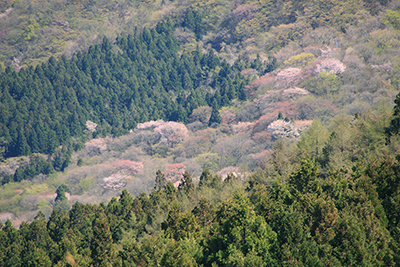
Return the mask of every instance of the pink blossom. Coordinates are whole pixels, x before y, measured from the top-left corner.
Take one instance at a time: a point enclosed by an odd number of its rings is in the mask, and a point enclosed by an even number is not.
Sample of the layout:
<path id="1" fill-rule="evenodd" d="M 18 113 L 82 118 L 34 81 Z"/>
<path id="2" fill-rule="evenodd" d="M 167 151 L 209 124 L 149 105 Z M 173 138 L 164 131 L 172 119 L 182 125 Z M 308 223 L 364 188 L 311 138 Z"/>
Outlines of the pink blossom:
<path id="1" fill-rule="evenodd" d="M 153 132 L 158 133 L 161 135 L 161 141 L 165 142 L 174 143 L 178 143 L 184 140 L 188 135 L 188 130 L 184 124 L 176 122 L 167 122 L 155 128 Z"/>
<path id="2" fill-rule="evenodd" d="M 331 74 L 339 74 L 344 72 L 346 68 L 347 67 L 338 60 L 334 58 L 327 58 L 325 59 L 320 59 L 316 65 L 315 71 L 318 73 L 323 72 L 327 72 Z"/>
<path id="3" fill-rule="evenodd" d="M 169 164 L 165 169 L 163 172 L 163 175 L 164 173 L 166 179 L 169 181 L 175 182 L 181 179 L 186 167 L 184 164 L 180 163 L 176 163 L 174 164 Z"/>
<path id="4" fill-rule="evenodd" d="M 152 121 L 141 123 L 138 124 L 136 128 L 139 130 L 145 130 L 149 128 L 154 128 L 164 124 L 166 123 L 162 120 L 158 120 L 156 121 Z"/>
<path id="5" fill-rule="evenodd" d="M 112 163 L 113 167 L 125 173 L 128 173 L 133 175 L 137 173 L 143 169 L 144 167 L 143 163 L 141 162 L 137 162 L 129 160 L 117 160 Z"/>

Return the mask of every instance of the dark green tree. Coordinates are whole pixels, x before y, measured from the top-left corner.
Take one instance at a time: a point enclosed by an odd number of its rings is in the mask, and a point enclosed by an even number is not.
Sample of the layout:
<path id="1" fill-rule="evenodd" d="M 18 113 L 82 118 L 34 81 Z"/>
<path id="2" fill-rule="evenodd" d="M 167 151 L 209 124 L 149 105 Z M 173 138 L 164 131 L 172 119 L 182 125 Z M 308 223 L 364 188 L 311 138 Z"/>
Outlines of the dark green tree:
<path id="1" fill-rule="evenodd" d="M 318 166 L 314 159 L 310 159 L 307 155 L 306 158 L 302 160 L 300 169 L 298 169 L 295 173 L 290 176 L 289 180 L 289 184 L 293 186 L 295 189 L 301 193 L 314 192 L 318 190 L 320 186 L 318 180 L 317 181 L 318 175 Z"/>
<path id="2" fill-rule="evenodd" d="M 212 204 L 210 204 L 208 200 L 204 197 L 202 197 L 199 201 L 199 203 L 192 211 L 195 217 L 197 222 L 203 227 L 209 225 L 214 221 L 215 217 L 215 210 Z"/>
<path id="3" fill-rule="evenodd" d="M 0 231 L 1 231 L 2 235 L 2 241 L 3 245 L 6 249 L 4 252 L 4 256 L 3 260 L 4 266 L 21 266 L 22 262 L 22 258 L 21 254 L 24 247 L 23 242 L 23 238 L 20 233 L 12 224 L 11 220 L 8 219 L 5 224 Z"/>
<path id="4" fill-rule="evenodd" d="M 165 188 L 167 183 L 166 179 L 164 175 L 161 171 L 162 170 L 158 170 L 156 173 L 156 176 L 154 190 L 159 191 Z"/>
<path id="5" fill-rule="evenodd" d="M 92 224 L 93 232 L 93 236 L 90 245 L 91 254 L 92 262 L 93 266 L 112 266 L 112 263 L 115 258 L 115 251 L 112 239 L 109 222 L 107 217 L 104 212 L 104 210 L 100 207 L 98 207 Z"/>
<path id="6" fill-rule="evenodd" d="M 390 138 L 398 134 L 400 130 L 400 93 L 396 95 L 396 97 L 394 101 L 395 105 L 393 109 L 393 112 L 390 123 L 390 126 L 385 128 L 386 138 L 386 143 L 390 143 Z"/>
<path id="7" fill-rule="evenodd" d="M 56 197 L 55 201 L 56 203 L 60 201 L 64 201 L 68 199 L 67 198 L 65 194 L 67 191 L 67 193 L 71 193 L 71 192 L 67 185 L 63 184 L 59 186 L 56 191 L 57 196 Z"/>
<path id="8" fill-rule="evenodd" d="M 194 191 L 195 187 L 195 186 L 190 175 L 187 171 L 185 171 L 182 177 L 181 182 L 178 187 L 178 190 L 183 192 L 188 195 L 189 195 Z"/>
<path id="9" fill-rule="evenodd" d="M 199 188 L 200 188 L 207 185 L 212 179 L 212 175 L 208 168 L 204 169 L 199 179 Z"/>
<path id="10" fill-rule="evenodd" d="M 222 120 L 219 112 L 218 107 L 215 100 L 214 101 L 212 106 L 212 110 L 211 115 L 209 121 L 209 126 L 210 126 L 221 123 Z"/>
<path id="11" fill-rule="evenodd" d="M 173 238 L 176 240 L 180 240 L 184 238 L 188 238 L 190 234 L 193 234 L 198 231 L 198 227 L 194 215 L 190 212 L 183 214 L 180 212 L 181 208 L 178 203 L 174 202 L 168 214 L 168 218 L 162 223 L 161 228 L 165 232 L 166 236 Z"/>
<path id="12" fill-rule="evenodd" d="M 76 202 L 72 207 L 69 212 L 70 220 L 70 227 L 78 231 L 82 236 L 82 243 L 79 245 L 84 249 L 88 248 L 92 239 L 93 235 L 93 231 L 92 224 L 94 219 L 95 213 L 95 206 L 88 204 L 84 204 Z"/>
<path id="13" fill-rule="evenodd" d="M 229 200 L 221 204 L 216 213 L 217 227 L 210 232 L 210 237 L 206 240 L 206 244 L 204 254 L 205 265 L 230 266 L 267 266 L 276 264 L 273 259 L 271 253 L 271 249 L 276 240 L 276 235 L 262 217 L 255 214 L 247 197 L 242 193 L 235 193 L 232 200 Z"/>
<path id="14" fill-rule="evenodd" d="M 27 155 L 31 154 L 31 151 L 26 139 L 24 131 L 20 128 L 18 131 L 18 137 L 15 149 L 16 149 L 16 155 Z"/>

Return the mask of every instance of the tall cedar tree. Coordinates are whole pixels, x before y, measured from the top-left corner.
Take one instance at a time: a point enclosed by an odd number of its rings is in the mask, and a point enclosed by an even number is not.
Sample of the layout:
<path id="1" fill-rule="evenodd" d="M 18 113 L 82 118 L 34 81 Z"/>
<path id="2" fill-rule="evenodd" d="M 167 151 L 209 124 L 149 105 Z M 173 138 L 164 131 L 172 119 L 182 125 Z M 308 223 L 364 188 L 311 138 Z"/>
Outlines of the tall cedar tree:
<path id="1" fill-rule="evenodd" d="M 394 101 L 395 105 L 393 109 L 393 113 L 392 118 L 390 122 L 390 126 L 385 128 L 386 138 L 386 142 L 389 143 L 390 143 L 390 138 L 398 134 L 400 130 L 400 92 L 396 97 Z"/>

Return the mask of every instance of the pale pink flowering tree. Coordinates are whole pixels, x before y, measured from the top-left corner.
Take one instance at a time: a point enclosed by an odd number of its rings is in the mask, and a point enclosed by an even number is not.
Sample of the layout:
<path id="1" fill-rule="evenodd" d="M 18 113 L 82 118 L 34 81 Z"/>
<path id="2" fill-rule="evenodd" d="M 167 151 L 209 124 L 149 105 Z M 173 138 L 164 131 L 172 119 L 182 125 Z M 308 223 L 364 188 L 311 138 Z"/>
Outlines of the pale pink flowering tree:
<path id="1" fill-rule="evenodd" d="M 346 66 L 338 60 L 334 58 L 327 58 L 325 59 L 320 59 L 316 65 L 315 70 L 315 72 L 319 73 L 322 72 L 327 72 L 331 74 L 339 74 L 344 72 L 346 68 Z"/>
<path id="2" fill-rule="evenodd" d="M 169 181 L 170 181 L 174 183 L 182 178 L 182 176 L 185 171 L 186 166 L 184 164 L 180 163 L 176 163 L 174 164 L 170 164 L 164 169 L 163 173 L 168 182 Z"/>
<path id="3" fill-rule="evenodd" d="M 297 68 L 288 68 L 281 71 L 277 74 L 275 79 L 276 85 L 277 87 L 281 87 L 286 88 L 293 87 L 299 84 L 302 80 L 301 69 Z"/>
<path id="4" fill-rule="evenodd" d="M 125 173 L 134 175 L 135 174 L 136 174 L 144 168 L 144 166 L 142 162 L 138 162 L 129 160 L 117 160 L 112 163 L 113 166 L 118 170 Z"/>
<path id="5" fill-rule="evenodd" d="M 235 10 L 232 11 L 232 14 L 238 22 L 244 19 L 248 20 L 254 17 L 254 12 L 258 10 L 260 8 L 253 3 L 254 4 L 241 5 L 237 6 Z"/>
<path id="6" fill-rule="evenodd" d="M 178 143 L 182 141 L 187 137 L 188 137 L 188 130 L 184 124 L 176 122 L 167 122 L 159 126 L 154 129 L 154 132 L 160 134 L 161 136 L 161 141 L 173 145 Z"/>
<path id="7" fill-rule="evenodd" d="M 141 123 L 138 124 L 136 128 L 139 130 L 145 130 L 150 128 L 154 128 L 162 125 L 166 123 L 162 120 L 158 120 L 156 121 L 152 121 Z"/>

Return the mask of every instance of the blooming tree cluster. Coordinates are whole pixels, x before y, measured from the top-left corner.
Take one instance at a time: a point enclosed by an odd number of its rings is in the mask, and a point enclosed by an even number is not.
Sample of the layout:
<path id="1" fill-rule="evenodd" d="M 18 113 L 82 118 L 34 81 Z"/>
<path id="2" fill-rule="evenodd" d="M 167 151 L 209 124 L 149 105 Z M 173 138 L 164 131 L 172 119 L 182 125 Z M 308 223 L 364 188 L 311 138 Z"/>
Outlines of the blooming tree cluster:
<path id="1" fill-rule="evenodd" d="M 186 166 L 184 164 L 180 163 L 176 163 L 174 164 L 170 164 L 164 169 L 163 173 L 168 182 L 169 181 L 170 181 L 174 183 L 178 181 L 182 178 L 182 176 L 185 171 Z"/>
<path id="2" fill-rule="evenodd" d="M 93 139 L 85 143 L 85 145 L 86 149 L 90 149 L 88 150 L 95 148 L 100 149 L 102 151 L 107 149 L 107 145 L 105 139 L 103 138 L 96 138 L 98 139 Z"/>
<path id="3" fill-rule="evenodd" d="M 97 127 L 97 124 L 89 120 L 87 122 L 86 120 L 86 125 L 87 129 L 91 132 L 95 132 Z"/>
<path id="4" fill-rule="evenodd" d="M 283 87 L 287 88 L 292 87 L 296 85 L 302 80 L 301 69 L 297 68 L 288 68 L 281 71 L 276 75 L 276 79 L 275 79 L 277 88 L 278 87 Z"/>
<path id="5" fill-rule="evenodd" d="M 344 72 L 346 68 L 346 66 L 337 59 L 333 58 L 328 58 L 324 59 L 320 59 L 316 65 L 315 69 L 316 73 L 325 72 L 327 72 L 331 74 L 339 74 Z"/>
<path id="6" fill-rule="evenodd" d="M 136 174 L 144 168 L 144 166 L 142 162 L 138 162 L 129 160 L 118 160 L 113 162 L 113 166 L 118 170 L 125 173 L 134 175 Z"/>
<path id="7" fill-rule="evenodd" d="M 107 177 L 103 178 L 104 183 L 102 185 L 103 188 L 109 190 L 118 190 L 125 186 L 128 179 L 131 179 L 133 175 L 135 175 L 144 168 L 144 166 L 142 162 L 138 162 L 129 160 L 117 160 L 113 162 L 112 161 L 112 166 L 116 171 L 116 172 Z"/>
<path id="8" fill-rule="evenodd" d="M 161 136 L 161 141 L 167 143 L 174 144 L 178 143 L 182 141 L 187 137 L 188 137 L 188 130 L 184 124 L 183 123 L 173 122 L 167 122 L 159 126 L 154 129 L 154 132 L 160 134 Z"/>
<path id="9" fill-rule="evenodd" d="M 162 125 L 166 123 L 162 120 L 158 120 L 156 121 L 150 121 L 142 123 L 139 123 L 136 128 L 136 129 L 141 130 L 145 130 L 150 128 L 154 128 Z"/>
<path id="10" fill-rule="evenodd" d="M 252 130 L 253 123 L 249 122 L 239 122 L 238 124 L 234 125 L 232 125 L 232 133 L 234 134 L 243 133 L 249 131 L 251 128 Z"/>

